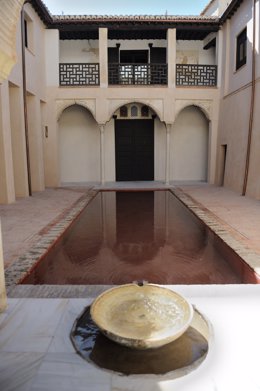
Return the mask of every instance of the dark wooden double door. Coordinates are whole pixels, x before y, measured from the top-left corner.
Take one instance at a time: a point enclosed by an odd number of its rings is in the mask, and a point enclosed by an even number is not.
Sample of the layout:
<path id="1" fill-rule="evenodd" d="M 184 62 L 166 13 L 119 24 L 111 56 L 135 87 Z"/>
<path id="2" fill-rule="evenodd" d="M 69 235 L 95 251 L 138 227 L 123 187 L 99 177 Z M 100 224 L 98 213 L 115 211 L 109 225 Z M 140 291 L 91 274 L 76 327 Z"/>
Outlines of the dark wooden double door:
<path id="1" fill-rule="evenodd" d="M 148 119 L 146 120 L 115 120 L 115 138 L 116 160 L 116 181 L 123 181 L 154 180 L 154 119 Z"/>

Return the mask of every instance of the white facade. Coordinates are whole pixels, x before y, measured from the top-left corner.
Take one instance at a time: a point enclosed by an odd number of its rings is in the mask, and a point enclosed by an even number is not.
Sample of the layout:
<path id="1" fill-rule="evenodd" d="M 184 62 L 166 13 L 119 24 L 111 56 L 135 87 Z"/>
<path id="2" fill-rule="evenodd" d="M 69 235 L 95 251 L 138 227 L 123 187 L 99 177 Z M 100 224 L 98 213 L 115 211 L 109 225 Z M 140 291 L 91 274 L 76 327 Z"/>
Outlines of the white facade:
<path id="1" fill-rule="evenodd" d="M 252 81 L 253 25 L 255 29 L 255 81 L 254 108 L 259 103 L 259 76 L 260 70 L 259 47 L 259 0 L 240 2 L 230 19 L 223 20 L 220 31 L 213 31 L 201 39 L 179 37 L 174 27 L 168 29 L 166 38 L 156 39 L 110 39 L 109 28 L 98 28 L 98 38 L 88 39 L 60 39 L 60 32 L 54 28 L 48 29 L 30 4 L 24 6 L 28 37 L 28 46 L 25 50 L 26 60 L 26 93 L 29 155 L 27 160 L 23 95 L 22 52 L 20 25 L 17 25 L 16 40 L 17 62 L 7 80 L 2 82 L 0 89 L 0 203 L 14 202 L 15 198 L 28 195 L 28 172 L 30 172 L 32 191 L 41 191 L 46 186 L 58 187 L 62 184 L 116 181 L 116 164 L 115 117 L 121 107 L 127 105 L 147 106 L 154 115 L 153 135 L 154 139 L 153 161 L 154 165 L 154 180 L 169 182 L 176 180 L 184 181 L 193 180 L 221 184 L 242 193 L 247 152 L 249 123 L 251 118 L 251 130 L 252 136 L 246 193 L 260 199 L 259 150 L 259 111 L 254 109 L 252 118 Z M 147 65 L 137 65 L 135 69 L 139 73 L 136 77 L 149 77 L 144 84 L 126 85 L 112 85 L 109 79 L 108 48 L 117 48 L 124 51 L 143 51 L 148 53 Z M 72 64 L 96 64 L 100 77 L 98 85 L 60 85 L 59 63 Z M 202 73 L 217 65 L 218 73 L 218 83 L 212 86 L 178 84 L 176 63 L 184 67 L 183 76 L 187 78 L 189 84 L 190 72 Z M 150 65 L 151 47 L 164 49 L 167 56 L 167 83 L 153 84 Z M 247 27 L 247 49 L 246 64 L 236 71 L 236 37 Z M 212 1 L 203 15 L 223 15 L 224 2 Z M 253 15 L 255 2 L 255 22 Z M 123 73 L 127 68 L 120 68 Z M 233 0 L 230 7 L 237 2 Z"/>

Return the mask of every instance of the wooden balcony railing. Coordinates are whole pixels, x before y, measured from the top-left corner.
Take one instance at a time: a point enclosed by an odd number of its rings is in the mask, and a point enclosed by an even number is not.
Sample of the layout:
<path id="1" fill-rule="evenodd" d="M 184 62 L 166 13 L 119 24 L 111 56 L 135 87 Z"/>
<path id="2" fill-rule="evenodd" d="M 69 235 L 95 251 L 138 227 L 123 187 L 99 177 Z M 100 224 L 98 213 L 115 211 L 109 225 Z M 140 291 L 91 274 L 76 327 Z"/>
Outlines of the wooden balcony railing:
<path id="1" fill-rule="evenodd" d="M 108 81 L 109 85 L 167 85 L 168 81 L 167 72 L 168 74 L 168 68 L 167 64 L 128 64 L 110 63 L 108 66 Z M 60 63 L 59 68 L 60 86 L 98 86 L 100 83 L 100 78 L 99 63 Z M 178 64 L 176 64 L 176 86 L 217 86 L 217 65 Z"/>
<path id="2" fill-rule="evenodd" d="M 167 64 L 129 64 L 110 63 L 108 66 L 108 84 L 111 85 L 167 85 Z"/>
<path id="3" fill-rule="evenodd" d="M 99 63 L 59 63 L 59 70 L 60 86 L 95 86 L 100 84 L 99 69 Z"/>
<path id="4" fill-rule="evenodd" d="M 183 64 L 176 64 L 176 85 L 179 86 L 217 86 L 217 65 L 205 65 Z"/>

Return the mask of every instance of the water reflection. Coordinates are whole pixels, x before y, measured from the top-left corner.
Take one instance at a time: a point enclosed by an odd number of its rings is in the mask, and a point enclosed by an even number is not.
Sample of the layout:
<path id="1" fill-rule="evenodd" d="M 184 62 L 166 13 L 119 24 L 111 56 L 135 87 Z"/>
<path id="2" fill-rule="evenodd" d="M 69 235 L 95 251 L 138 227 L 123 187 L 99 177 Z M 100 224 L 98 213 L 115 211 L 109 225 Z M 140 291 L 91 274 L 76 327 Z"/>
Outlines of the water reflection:
<path id="1" fill-rule="evenodd" d="M 216 239 L 199 220 L 168 191 L 147 192 L 100 192 L 83 212 L 80 217 L 66 233 L 63 237 L 23 282 L 33 284 L 121 284 L 141 280 L 164 284 L 238 283 L 242 281 L 234 273 L 219 251 Z"/>

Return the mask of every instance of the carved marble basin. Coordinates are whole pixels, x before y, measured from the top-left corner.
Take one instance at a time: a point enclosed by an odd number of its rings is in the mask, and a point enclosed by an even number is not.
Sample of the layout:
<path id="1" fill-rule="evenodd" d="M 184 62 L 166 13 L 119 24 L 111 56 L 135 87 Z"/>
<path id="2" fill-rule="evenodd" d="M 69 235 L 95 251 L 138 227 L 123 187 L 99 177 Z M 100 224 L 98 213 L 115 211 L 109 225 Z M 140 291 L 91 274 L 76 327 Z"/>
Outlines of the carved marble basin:
<path id="1" fill-rule="evenodd" d="M 122 345 L 137 349 L 147 349 L 160 347 L 173 341 L 181 336 L 189 326 L 193 317 L 193 307 L 179 294 L 166 288 L 151 284 L 140 285 L 132 283 L 110 289 L 103 293 L 95 299 L 91 306 L 91 317 L 102 333 L 112 340 Z"/>

